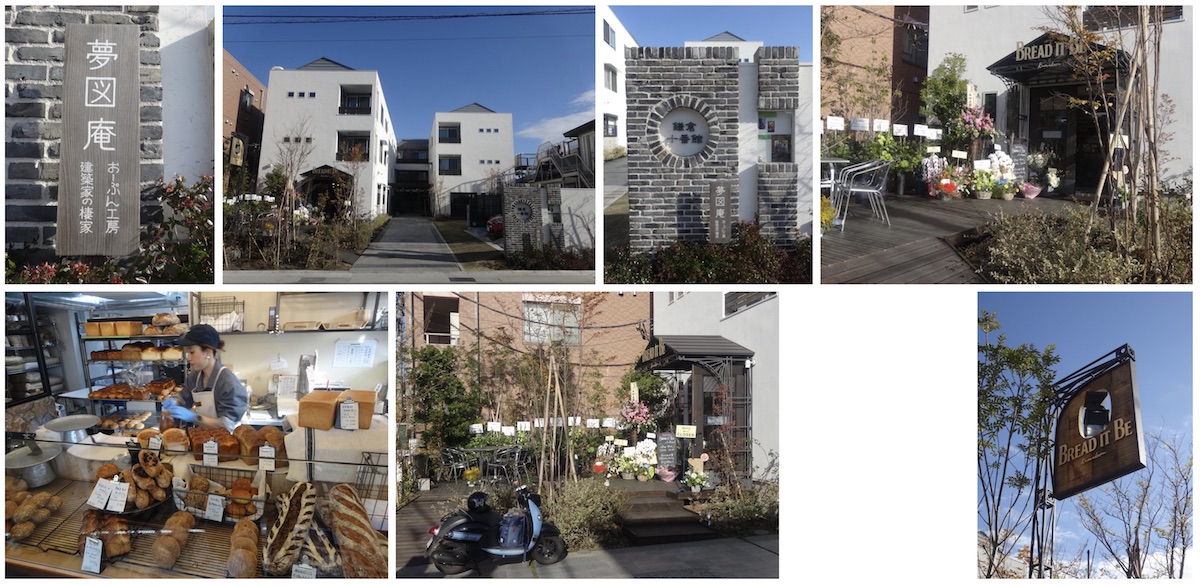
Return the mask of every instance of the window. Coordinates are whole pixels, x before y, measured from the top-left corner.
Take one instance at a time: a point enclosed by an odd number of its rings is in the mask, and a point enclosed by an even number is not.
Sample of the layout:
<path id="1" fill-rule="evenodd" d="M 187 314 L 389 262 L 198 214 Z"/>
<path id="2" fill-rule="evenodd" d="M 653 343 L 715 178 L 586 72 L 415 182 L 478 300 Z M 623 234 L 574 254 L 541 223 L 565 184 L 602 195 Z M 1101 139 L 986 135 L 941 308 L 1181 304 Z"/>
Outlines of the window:
<path id="1" fill-rule="evenodd" d="M 777 293 L 771 292 L 731 292 L 724 295 L 724 311 L 726 317 L 745 310 L 765 300 L 775 297 Z"/>
<path id="2" fill-rule="evenodd" d="M 308 97 L 310 98 L 314 98 L 316 97 L 316 93 L 314 92 L 309 92 Z"/>
<path id="3" fill-rule="evenodd" d="M 338 151 L 336 155 L 336 160 L 341 161 L 370 161 L 370 136 L 363 134 L 355 134 L 338 132 Z"/>
<path id="4" fill-rule="evenodd" d="M 312 137 L 306 137 L 305 139 L 305 143 L 310 144 L 312 143 Z"/>
<path id="5" fill-rule="evenodd" d="M 425 343 L 439 345 L 458 345 L 460 337 L 459 314 L 459 299 L 426 295 L 424 301 Z"/>
<path id="6" fill-rule="evenodd" d="M 460 128 L 460 124 L 451 124 L 444 123 L 439 124 L 438 133 L 438 143 L 461 143 Z"/>
<path id="7" fill-rule="evenodd" d="M 344 115 L 371 115 L 371 97 L 369 93 L 355 93 L 343 87 L 341 101 L 339 107 L 339 114 Z"/>
<path id="8" fill-rule="evenodd" d="M 1135 25 L 1138 21 L 1138 6 L 1086 6 L 1083 12 L 1083 22 L 1089 31 L 1097 31 L 1112 30 Z M 1160 15 L 1163 22 L 1168 22 L 1181 20 L 1183 16 L 1182 6 L 1161 6 L 1151 7 L 1150 19 L 1155 21 Z"/>
<path id="9" fill-rule="evenodd" d="M 428 151 L 421 149 L 401 149 L 397 151 L 397 162 L 410 161 L 425 162 L 428 158 Z"/>
<path id="10" fill-rule="evenodd" d="M 499 133 L 499 129 L 497 128 L 492 130 L 496 133 Z"/>
<path id="11" fill-rule="evenodd" d="M 485 129 L 481 128 L 479 130 L 480 133 L 484 133 L 485 131 Z M 486 129 L 486 132 L 490 133 L 491 131 L 490 129 Z"/>
<path id="12" fill-rule="evenodd" d="M 614 137 L 618 136 L 618 129 L 617 122 L 618 118 L 616 115 L 606 114 L 604 116 L 604 137 Z"/>
<path id="13" fill-rule="evenodd" d="M 605 42 L 611 47 L 615 49 L 616 45 L 615 30 L 611 27 L 607 21 L 603 21 L 603 37 Z"/>
<path id="14" fill-rule="evenodd" d="M 395 174 L 395 179 L 397 183 L 426 183 L 428 180 L 428 171 L 408 170 L 398 170 Z"/>
<path id="15" fill-rule="evenodd" d="M 462 175 L 461 164 L 461 157 L 456 155 L 452 156 L 439 156 L 438 167 L 438 175 Z"/>
<path id="16" fill-rule="evenodd" d="M 480 160 L 479 163 L 481 165 L 485 164 L 485 161 L 484 160 Z"/>
<path id="17" fill-rule="evenodd" d="M 913 65 L 923 68 L 927 68 L 928 60 L 928 31 L 923 29 L 915 25 L 909 25 L 904 28 L 903 49 L 902 58 L 904 62 Z"/>
<path id="18" fill-rule="evenodd" d="M 292 98 L 295 96 L 295 92 L 294 91 L 290 91 L 286 93 L 288 98 Z"/>
<path id="19" fill-rule="evenodd" d="M 244 88 L 241 92 L 239 98 L 239 105 L 241 110 L 249 112 L 253 105 L 254 93 L 247 88 Z"/>
<path id="20" fill-rule="evenodd" d="M 984 113 L 990 116 L 994 121 L 997 120 L 997 92 L 988 92 L 983 94 L 983 107 Z"/>
<path id="21" fill-rule="evenodd" d="M 605 64 L 604 69 L 604 78 L 605 88 L 615 92 L 619 92 L 617 70 L 612 65 Z"/>
<path id="22" fill-rule="evenodd" d="M 964 7 L 964 11 L 965 13 L 974 12 L 978 10 L 979 9 L 979 5 L 965 5 Z"/>
<path id="23" fill-rule="evenodd" d="M 285 143 L 289 143 L 291 142 L 291 138 L 287 136 L 283 137 L 283 142 Z"/>
<path id="24" fill-rule="evenodd" d="M 579 326 L 580 300 L 554 299 L 550 296 L 535 296 L 547 300 L 523 301 L 523 334 L 525 344 L 547 344 L 558 342 L 568 345 L 579 345 L 581 339 Z"/>
<path id="25" fill-rule="evenodd" d="M 298 137 L 294 137 L 294 142 L 299 143 L 301 142 L 301 137 L 297 136 Z"/>

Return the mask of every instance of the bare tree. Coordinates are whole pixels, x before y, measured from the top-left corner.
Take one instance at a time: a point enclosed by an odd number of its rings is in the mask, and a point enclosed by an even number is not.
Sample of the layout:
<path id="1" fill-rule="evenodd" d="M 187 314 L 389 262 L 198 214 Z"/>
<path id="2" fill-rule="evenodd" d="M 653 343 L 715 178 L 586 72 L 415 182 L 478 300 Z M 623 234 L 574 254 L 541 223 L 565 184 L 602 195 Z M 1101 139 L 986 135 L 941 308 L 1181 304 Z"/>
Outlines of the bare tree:
<path id="1" fill-rule="evenodd" d="M 282 168 L 286 181 L 282 198 L 277 202 L 278 228 L 276 235 L 276 263 L 280 262 L 283 250 L 290 250 L 294 244 L 295 234 L 293 220 L 297 199 L 296 186 L 299 175 L 304 169 L 314 149 L 314 144 L 309 141 L 311 130 L 311 116 L 300 117 L 286 130 L 284 136 L 275 138 L 279 154 L 276 162 Z"/>

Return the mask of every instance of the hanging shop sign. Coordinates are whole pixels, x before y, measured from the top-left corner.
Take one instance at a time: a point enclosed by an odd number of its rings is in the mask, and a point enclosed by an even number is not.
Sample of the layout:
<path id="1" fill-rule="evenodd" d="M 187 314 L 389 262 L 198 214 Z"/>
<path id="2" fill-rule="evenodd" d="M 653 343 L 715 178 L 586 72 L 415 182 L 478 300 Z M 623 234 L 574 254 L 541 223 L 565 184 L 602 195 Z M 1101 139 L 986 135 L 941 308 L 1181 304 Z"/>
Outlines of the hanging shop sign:
<path id="1" fill-rule="evenodd" d="M 1055 431 L 1053 451 L 1053 497 L 1061 500 L 1146 467 L 1146 461 L 1135 369 L 1133 360 L 1129 360 L 1100 375 L 1080 388 L 1065 405 L 1058 418 Z"/>
<path id="2" fill-rule="evenodd" d="M 731 198 L 732 190 L 732 181 L 719 181 L 709 184 L 709 241 L 713 243 L 726 243 L 731 240 L 732 214 Z"/>
<path id="3" fill-rule="evenodd" d="M 1030 61 L 1039 61 L 1051 59 L 1060 59 L 1068 56 L 1075 55 L 1084 50 L 1085 44 L 1080 41 L 1045 41 L 1040 40 L 1027 44 L 1019 41 L 1014 55 L 1017 62 Z"/>
<path id="4" fill-rule="evenodd" d="M 92 255 L 123 256 L 136 252 L 140 233 L 140 99 L 138 26 L 107 24 L 90 25 L 70 24 L 66 28 L 63 79 L 61 163 L 57 219 L 56 252 L 60 255 Z"/>

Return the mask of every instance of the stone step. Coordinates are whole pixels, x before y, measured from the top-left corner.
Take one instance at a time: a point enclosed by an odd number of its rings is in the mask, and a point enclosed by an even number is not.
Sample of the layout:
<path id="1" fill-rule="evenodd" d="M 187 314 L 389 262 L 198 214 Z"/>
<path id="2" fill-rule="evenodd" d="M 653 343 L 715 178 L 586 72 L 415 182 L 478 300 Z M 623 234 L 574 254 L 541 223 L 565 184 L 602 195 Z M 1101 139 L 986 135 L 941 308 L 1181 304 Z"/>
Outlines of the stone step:
<path id="1" fill-rule="evenodd" d="M 698 522 L 687 524 L 683 523 L 627 526 L 623 527 L 623 532 L 636 545 L 649 545 L 713 539 L 718 536 L 716 532 Z"/>

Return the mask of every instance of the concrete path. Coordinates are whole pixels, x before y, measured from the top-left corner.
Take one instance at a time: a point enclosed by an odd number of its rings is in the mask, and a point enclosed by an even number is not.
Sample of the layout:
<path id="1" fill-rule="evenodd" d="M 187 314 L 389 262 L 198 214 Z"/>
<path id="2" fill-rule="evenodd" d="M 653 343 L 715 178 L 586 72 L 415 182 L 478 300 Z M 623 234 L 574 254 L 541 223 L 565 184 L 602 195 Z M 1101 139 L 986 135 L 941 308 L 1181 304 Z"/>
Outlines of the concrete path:
<path id="1" fill-rule="evenodd" d="M 606 208 L 629 191 L 627 186 L 628 180 L 627 157 L 623 157 L 610 161 L 603 162 L 603 180 L 604 196 L 603 207 Z"/>
<path id="2" fill-rule="evenodd" d="M 407 272 L 419 270 L 437 272 L 461 272 L 462 268 L 451 251 L 429 219 L 417 216 L 397 216 L 391 218 L 383 230 L 351 268 L 352 273 L 391 271 Z"/>
<path id="3" fill-rule="evenodd" d="M 568 578 L 779 578 L 779 540 L 777 534 L 743 538 L 727 538 L 693 542 L 568 553 L 567 557 L 557 564 L 542 566 L 535 562 L 485 563 L 480 568 L 452 577 L 533 578 L 553 579 Z M 431 564 L 399 566 L 397 578 L 431 578 L 443 576 Z M 397 565 L 403 564 L 405 560 L 398 560 Z"/>

